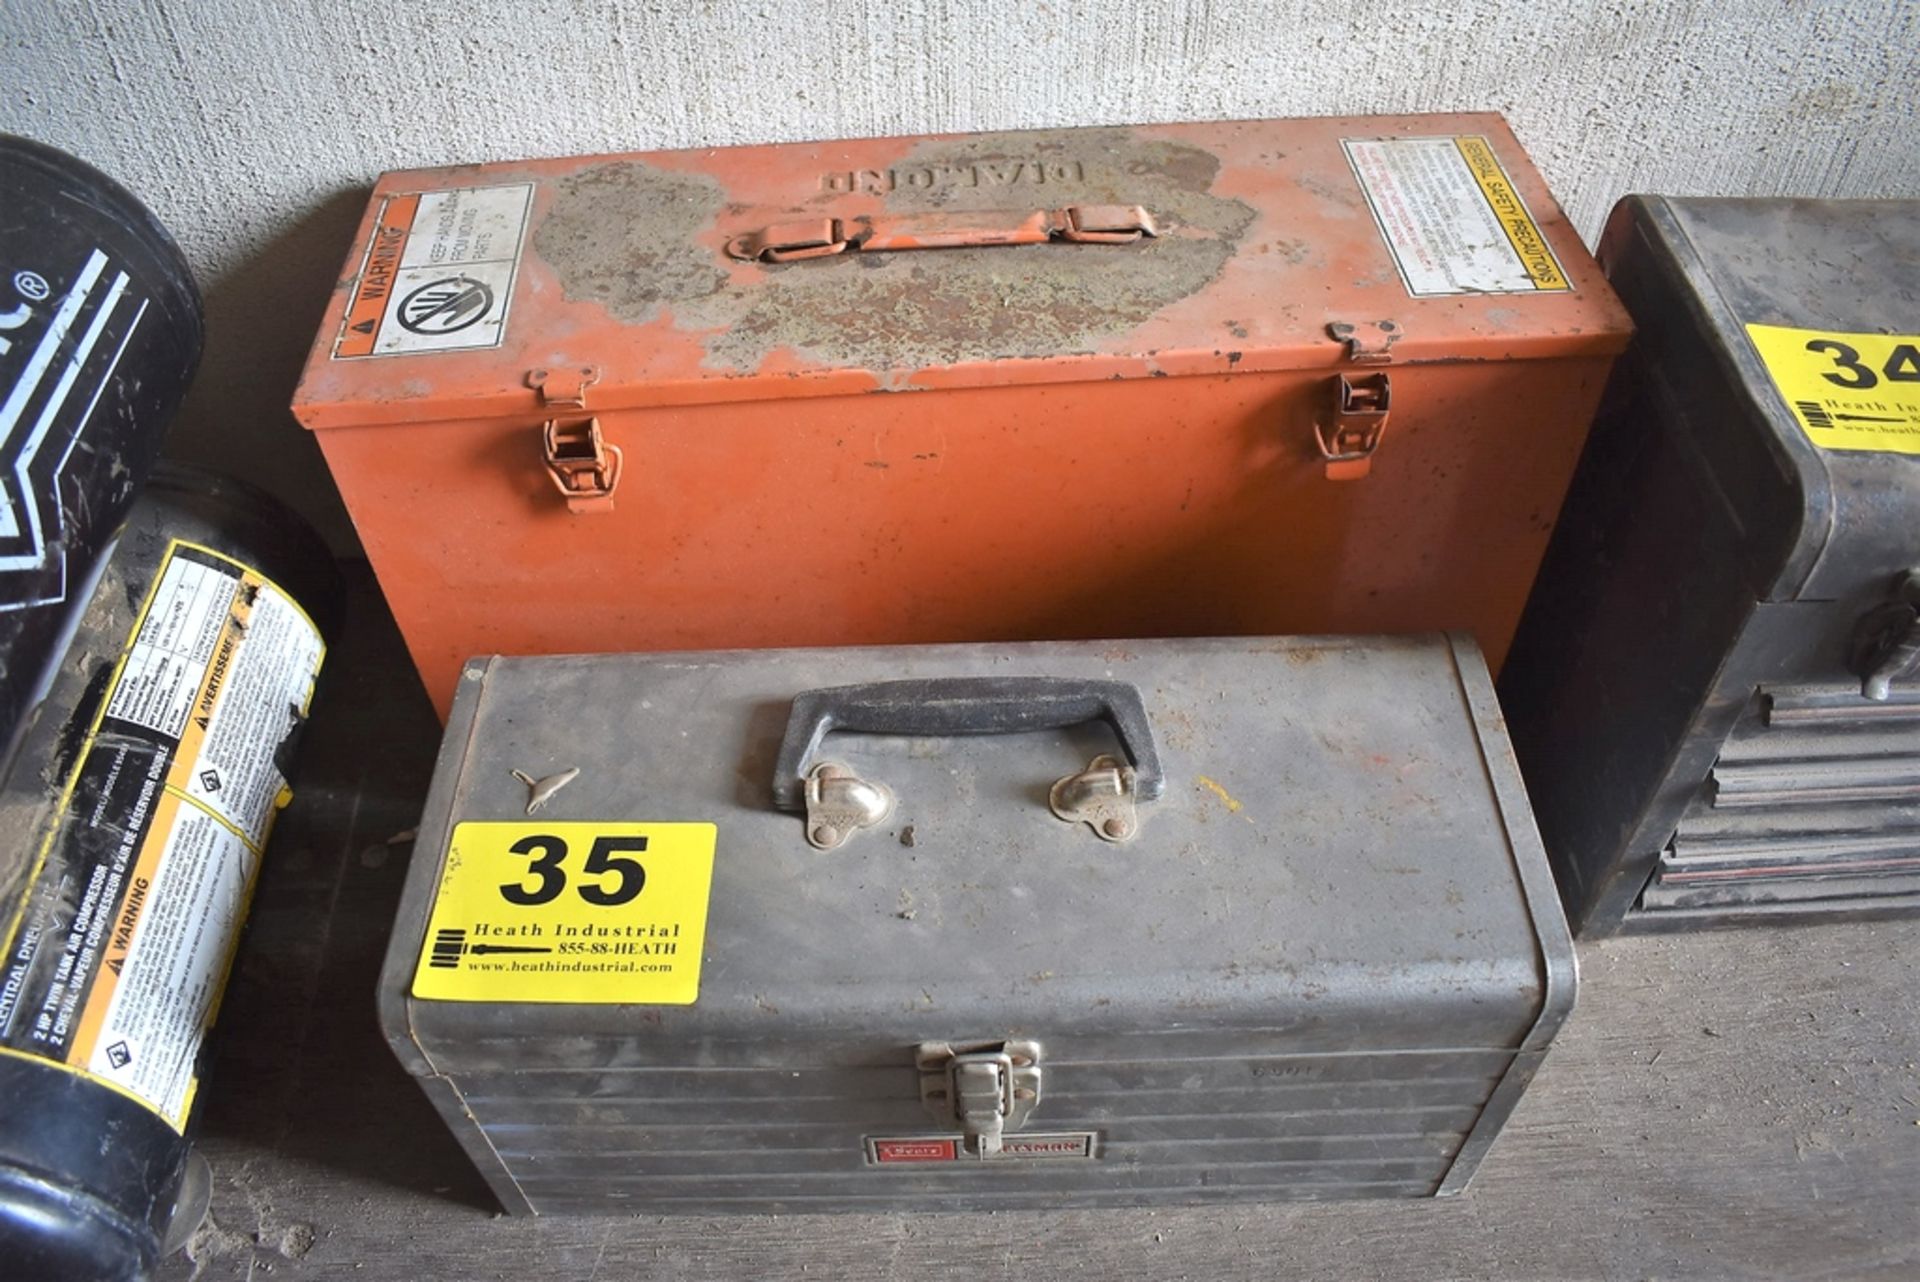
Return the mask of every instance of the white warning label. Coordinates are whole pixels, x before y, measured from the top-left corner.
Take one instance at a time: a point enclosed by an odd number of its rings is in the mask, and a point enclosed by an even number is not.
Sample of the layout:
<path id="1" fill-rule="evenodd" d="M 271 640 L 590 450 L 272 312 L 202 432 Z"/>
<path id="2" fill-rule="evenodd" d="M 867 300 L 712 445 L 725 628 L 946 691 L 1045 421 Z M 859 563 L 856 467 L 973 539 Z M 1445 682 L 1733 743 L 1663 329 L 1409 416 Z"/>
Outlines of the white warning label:
<path id="1" fill-rule="evenodd" d="M 208 664 L 225 633 L 236 584 L 235 577 L 220 568 L 176 557 L 169 562 L 159 589 L 126 659 L 109 701 L 106 715 L 178 740 Z"/>
<path id="2" fill-rule="evenodd" d="M 333 357 L 343 358 L 496 347 L 503 338 L 534 191 L 532 183 L 392 195 L 383 202 Z"/>
<path id="3" fill-rule="evenodd" d="M 210 815 L 178 803 L 164 806 L 163 841 L 152 877 L 136 881 L 135 925 L 123 954 L 108 960 L 118 972 L 92 1043 L 87 1069 L 149 1102 L 167 1118 L 185 1121 L 203 1030 L 210 1024 L 259 861 L 258 853 Z"/>
<path id="4" fill-rule="evenodd" d="M 192 726 L 199 731 L 197 751 L 182 774 L 186 794 L 233 827 L 242 838 L 256 844 L 263 842 L 285 782 L 275 755 L 303 705 L 320 656 L 320 639 L 313 626 L 288 598 L 268 584 L 255 590 L 244 638 L 237 641 L 230 655 L 215 654 L 214 689 L 204 690 Z"/>
<path id="5" fill-rule="evenodd" d="M 1342 141 L 1345 152 L 1408 291 L 1415 296 L 1565 292 L 1573 288 L 1548 243 L 1485 137 L 1465 136 Z"/>
<path id="6" fill-rule="evenodd" d="M 32 1054 L 90 1074 L 141 1100 L 179 1129 L 191 1108 L 200 1046 L 212 1021 L 269 831 L 288 794 L 279 754 L 306 714 L 325 649 L 320 633 L 292 599 L 258 572 L 209 549 L 177 542 L 170 547 L 96 719 L 88 730 L 6 952 L 0 988 L 0 1052 Z"/>

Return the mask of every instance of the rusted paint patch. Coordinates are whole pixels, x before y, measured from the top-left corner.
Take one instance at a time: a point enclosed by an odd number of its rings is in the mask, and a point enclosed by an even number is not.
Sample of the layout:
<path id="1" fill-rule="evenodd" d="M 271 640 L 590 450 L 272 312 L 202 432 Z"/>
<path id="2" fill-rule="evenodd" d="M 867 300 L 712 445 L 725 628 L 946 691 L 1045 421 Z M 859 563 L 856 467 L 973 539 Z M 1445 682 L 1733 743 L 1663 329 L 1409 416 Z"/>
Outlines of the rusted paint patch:
<path id="1" fill-rule="evenodd" d="M 681 327 L 706 333 L 708 365 L 751 372 L 778 350 L 824 366 L 889 370 L 1091 351 L 1210 284 L 1235 253 L 1256 212 L 1244 202 L 1211 194 L 1219 158 L 1198 146 L 1140 138 L 1128 129 L 1100 129 L 993 135 L 921 143 L 894 172 L 965 176 L 966 181 L 902 182 L 883 196 L 888 211 L 1053 208 L 1075 203 L 1143 204 L 1166 232 L 1160 238 L 1128 246 L 1043 245 L 846 256 L 760 268 L 756 286 L 730 289 L 715 255 L 692 238 L 717 218 L 748 231 L 755 214 L 731 211 L 712 181 L 626 162 L 602 166 L 562 182 L 534 244 L 571 301 L 598 301 L 624 322 L 643 323 L 668 308 Z M 814 193 L 796 193 L 795 214 L 813 199 Z"/>
<path id="2" fill-rule="evenodd" d="M 751 370 L 773 349 L 789 347 L 825 364 L 911 368 L 968 361 L 1047 356 L 1094 349 L 1211 282 L 1234 253 L 1255 212 L 1247 204 L 1209 194 L 1220 161 L 1201 147 L 1139 139 L 1128 129 L 989 135 L 922 143 L 898 168 L 1003 175 L 1008 181 L 899 186 L 884 197 L 889 211 L 1052 208 L 1077 202 L 1144 205 L 1167 231 L 1161 238 L 1129 246 L 1048 245 L 949 250 L 801 263 L 766 269 L 766 282 L 708 343 L 714 364 Z M 1045 181 L 1022 181 L 1020 174 L 1045 175 Z"/>
<path id="3" fill-rule="evenodd" d="M 694 236 L 713 220 L 725 202 L 720 183 L 707 175 L 670 172 L 636 162 L 617 162 L 597 166 L 555 181 L 553 207 L 535 231 L 534 246 L 541 260 L 555 273 L 568 300 L 600 303 L 624 323 L 643 324 L 656 318 L 663 309 L 679 310 L 691 301 L 715 295 L 728 281 L 722 266 L 694 243 Z"/>

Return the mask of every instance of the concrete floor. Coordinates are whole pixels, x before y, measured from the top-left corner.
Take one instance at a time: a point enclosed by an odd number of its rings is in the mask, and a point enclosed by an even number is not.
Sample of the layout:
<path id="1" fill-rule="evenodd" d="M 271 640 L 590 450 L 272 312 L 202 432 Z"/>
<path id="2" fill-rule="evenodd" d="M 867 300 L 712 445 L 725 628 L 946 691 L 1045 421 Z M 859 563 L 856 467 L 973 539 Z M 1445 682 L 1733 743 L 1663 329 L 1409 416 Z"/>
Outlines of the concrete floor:
<path id="1" fill-rule="evenodd" d="M 159 1277 L 181 1279 L 579 1279 L 1016 1278 L 1686 1278 L 1911 1279 L 1920 1267 L 1920 920 L 1620 940 L 1584 948 L 1581 1006 L 1467 1195 L 1443 1202 L 1211 1206 L 1180 1210 L 922 1215 L 527 1220 L 503 1218 L 430 1107 L 393 1059 L 374 1025 L 372 989 L 410 849 L 392 838 L 413 827 L 432 764 L 436 724 L 362 571 L 306 748 L 297 798 L 276 835 L 224 1016 L 202 1138 L 216 1178 L 211 1219 Z"/>

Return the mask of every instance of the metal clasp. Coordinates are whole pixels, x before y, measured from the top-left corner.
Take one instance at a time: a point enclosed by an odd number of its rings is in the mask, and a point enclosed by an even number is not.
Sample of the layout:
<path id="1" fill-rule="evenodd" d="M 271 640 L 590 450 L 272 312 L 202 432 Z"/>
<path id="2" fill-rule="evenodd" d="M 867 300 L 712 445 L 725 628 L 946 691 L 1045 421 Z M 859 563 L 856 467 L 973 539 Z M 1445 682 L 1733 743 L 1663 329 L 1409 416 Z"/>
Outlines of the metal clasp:
<path id="1" fill-rule="evenodd" d="M 1039 1044 L 1028 1039 L 956 1047 L 948 1042 L 923 1043 L 915 1051 L 923 1104 L 944 1127 L 958 1126 L 964 1132 L 966 1150 L 979 1158 L 990 1158 L 1001 1150 L 1004 1132 L 1019 1130 L 1039 1101 L 1042 1079 Z"/>
<path id="2" fill-rule="evenodd" d="M 892 812 L 894 801 L 891 791 L 883 784 L 862 779 L 840 763 L 824 762 L 812 769 L 805 779 L 806 833 L 810 845 L 821 850 L 834 850 L 856 832 L 883 823 Z"/>
<path id="3" fill-rule="evenodd" d="M 1344 344 L 1348 362 L 1358 365 L 1376 365 L 1392 363 L 1391 347 L 1403 336 L 1400 327 L 1390 319 L 1370 322 L 1332 322 L 1326 327 L 1330 336 Z"/>
<path id="4" fill-rule="evenodd" d="M 538 368 L 528 371 L 525 377 L 526 384 L 537 393 L 542 406 L 551 409 L 585 409 L 587 405 L 587 390 L 601 379 L 601 369 L 596 366 L 556 369 Z"/>
<path id="5" fill-rule="evenodd" d="M 1387 372 L 1350 377 L 1338 374 L 1333 387 L 1334 403 L 1330 425 L 1324 426 L 1317 418 L 1314 424 L 1315 438 L 1324 461 L 1328 480 L 1355 480 L 1369 475 L 1372 457 L 1379 447 L 1386 426 L 1391 402 L 1391 384 Z"/>
<path id="6" fill-rule="evenodd" d="M 1920 568 L 1903 572 L 1893 586 L 1893 599 L 1868 613 L 1857 625 L 1853 643 L 1855 671 L 1862 676 L 1861 696 L 1879 703 L 1891 698 L 1893 684 L 1920 672 Z"/>
<path id="7" fill-rule="evenodd" d="M 565 497 L 569 510 L 575 513 L 596 513 L 612 511 L 614 493 L 621 475 L 623 456 L 619 447 L 605 443 L 598 418 L 549 420 L 543 424 L 542 434 L 544 463 L 558 490 Z"/>
<path id="8" fill-rule="evenodd" d="M 1136 771 L 1132 767 L 1110 754 L 1094 757 L 1087 769 L 1055 781 L 1049 792 L 1049 806 L 1056 817 L 1069 822 L 1084 821 L 1105 841 L 1116 842 L 1132 837 L 1138 830 Z"/>

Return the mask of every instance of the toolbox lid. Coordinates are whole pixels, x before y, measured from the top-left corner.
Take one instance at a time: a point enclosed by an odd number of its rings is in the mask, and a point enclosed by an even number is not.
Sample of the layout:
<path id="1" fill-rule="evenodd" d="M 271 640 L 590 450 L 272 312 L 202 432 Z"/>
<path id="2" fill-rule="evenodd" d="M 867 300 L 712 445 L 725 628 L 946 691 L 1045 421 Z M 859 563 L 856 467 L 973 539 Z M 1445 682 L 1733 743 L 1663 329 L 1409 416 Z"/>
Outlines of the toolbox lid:
<path id="1" fill-rule="evenodd" d="M 1426 1048 L 1543 1048 L 1573 1001 L 1572 948 L 1482 659 L 1467 637 L 1283 638 L 750 651 L 473 660 L 460 684 L 380 985 L 388 1039 L 415 1073 L 621 1065 L 866 1063 L 915 1038 L 1065 1037 L 1083 1050 L 1140 1057 Z M 1091 775 L 1124 765 L 1122 811 Z M 890 804 L 859 812 L 860 788 Z"/>
<path id="2" fill-rule="evenodd" d="M 1629 196 L 1616 205 L 1601 247 L 1609 272 L 1639 318 L 1639 375 L 1655 385 L 1677 431 L 1682 429 L 1742 535 L 1743 572 L 1761 600 L 1829 600 L 1913 567 L 1920 556 L 1916 504 L 1920 502 L 1920 201 Z"/>
<path id="3" fill-rule="evenodd" d="M 309 428 L 522 415 L 556 403 L 611 409 L 801 396 L 1336 367 L 1346 360 L 1453 361 L 1617 353 L 1629 322 L 1590 256 L 1499 115 L 1469 114 L 1111 127 L 609 155 L 394 172 L 378 183 L 293 402 Z"/>

